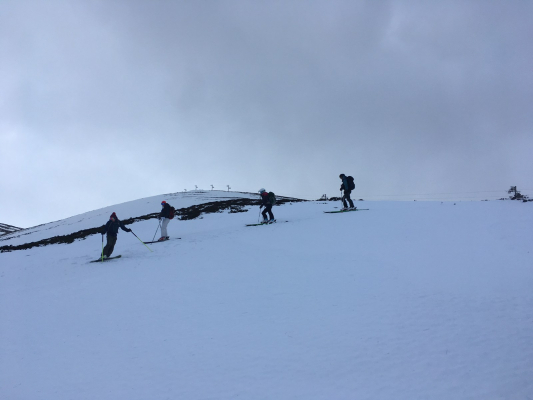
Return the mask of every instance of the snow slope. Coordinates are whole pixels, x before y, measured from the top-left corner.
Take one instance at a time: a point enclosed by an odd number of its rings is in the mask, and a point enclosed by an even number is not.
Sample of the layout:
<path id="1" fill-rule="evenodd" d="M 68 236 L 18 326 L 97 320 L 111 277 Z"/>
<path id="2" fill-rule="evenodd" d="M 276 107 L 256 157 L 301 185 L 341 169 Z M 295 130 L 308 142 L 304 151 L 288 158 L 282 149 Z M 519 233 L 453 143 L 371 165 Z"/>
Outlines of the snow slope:
<path id="1" fill-rule="evenodd" d="M 531 203 L 497 202 L 456 203 L 424 202 L 357 202 L 364 211 L 341 214 L 323 214 L 339 203 L 315 202 L 285 204 L 273 209 L 279 222 L 271 226 L 244 227 L 258 220 L 258 207 L 249 207 L 249 212 L 208 214 L 194 220 L 170 222 L 169 235 L 182 238 L 145 247 L 131 234 L 120 231 L 114 254 L 123 254 L 121 259 L 89 264 L 102 251 L 100 234 L 80 241 L 0 254 L 0 399 L 496 399 L 533 399 L 533 276 Z M 87 225 L 88 217 L 102 225 L 113 210 L 122 218 L 150 212 L 164 196 L 90 212 L 85 217 L 53 224 L 55 234 Z M 155 219 L 129 225 L 139 237 L 150 241 L 158 224 Z M 43 236 L 42 229 L 26 237 Z"/>

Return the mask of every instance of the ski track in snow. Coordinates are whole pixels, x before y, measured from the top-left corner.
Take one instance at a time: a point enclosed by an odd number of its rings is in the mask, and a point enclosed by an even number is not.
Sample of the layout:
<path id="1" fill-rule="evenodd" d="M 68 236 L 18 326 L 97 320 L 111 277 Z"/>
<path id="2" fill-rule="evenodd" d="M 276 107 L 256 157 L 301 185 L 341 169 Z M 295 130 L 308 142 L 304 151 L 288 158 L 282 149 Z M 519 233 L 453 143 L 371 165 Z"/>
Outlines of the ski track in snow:
<path id="1" fill-rule="evenodd" d="M 370 211 L 335 214 L 322 213 L 339 206 L 339 202 L 316 202 L 285 204 L 273 210 L 279 223 L 263 227 L 244 227 L 258 220 L 259 207 L 247 207 L 248 212 L 208 214 L 194 220 L 170 221 L 169 236 L 183 238 L 149 246 L 152 253 L 133 235 L 120 231 L 114 254 L 123 257 L 103 263 L 91 263 L 101 252 L 101 235 L 95 235 L 68 245 L 62 244 L 0 254 L 0 399 L 459 399 L 533 399 L 533 278 L 531 205 L 508 201 L 451 203 L 429 202 L 358 202 Z M 15 232 L 6 244 L 15 244 L 103 224 L 114 210 L 121 219 L 158 211 L 160 201 L 165 199 L 177 208 L 245 194 L 204 192 L 161 196 L 130 202 L 37 227 L 25 237 Z M 158 221 L 148 220 L 129 225 L 142 240 L 152 240 Z"/>

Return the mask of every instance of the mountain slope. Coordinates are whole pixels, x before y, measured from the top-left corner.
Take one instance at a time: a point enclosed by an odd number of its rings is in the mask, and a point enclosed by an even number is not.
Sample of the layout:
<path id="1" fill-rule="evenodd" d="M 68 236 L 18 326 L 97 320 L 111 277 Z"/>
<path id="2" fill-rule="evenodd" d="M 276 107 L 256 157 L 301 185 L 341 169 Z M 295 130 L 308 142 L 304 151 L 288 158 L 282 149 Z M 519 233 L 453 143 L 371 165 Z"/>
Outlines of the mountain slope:
<path id="1" fill-rule="evenodd" d="M 245 206 L 259 204 L 258 195 L 250 193 L 211 191 L 193 191 L 195 192 L 176 193 L 142 199 L 121 204 L 86 213 L 62 220 L 27 229 L 22 232 L 17 232 L 0 238 L 0 252 L 22 250 L 54 244 L 69 244 L 76 240 L 80 240 L 99 233 L 111 213 L 115 212 L 126 226 L 142 220 L 157 219 L 161 208 L 160 204 L 162 200 L 169 199 L 175 207 L 177 217 L 181 220 L 187 220 L 197 218 L 204 214 L 220 212 L 227 210 L 233 213 L 246 212 Z M 287 202 L 298 202 L 303 200 L 282 196 L 278 197 L 278 206 Z M 150 208 L 152 212 L 145 214 Z"/>
<path id="2" fill-rule="evenodd" d="M 196 219 L 169 223 L 170 238 L 183 238 L 145 247 L 134 235 L 120 231 L 115 253 L 123 258 L 103 263 L 89 264 L 101 251 L 101 238 L 97 234 L 76 242 L 0 254 L 0 392 L 6 398 L 103 399 L 230 398 L 315 399 L 467 399 L 526 398 L 533 393 L 533 331 L 530 326 L 533 319 L 532 219 L 528 204 L 505 202 L 447 203 L 395 202 L 361 202 L 369 211 L 324 215 L 339 204 L 328 202 L 287 203 L 273 209 L 279 222 L 275 225 L 251 227 L 243 226 L 258 219 L 259 207 L 246 206 L 247 212 L 206 214 Z M 141 220 L 129 225 L 141 239 L 152 239 L 158 220 Z M 103 220 L 111 209 L 96 212 Z M 137 205 L 132 216 L 142 213 Z"/>

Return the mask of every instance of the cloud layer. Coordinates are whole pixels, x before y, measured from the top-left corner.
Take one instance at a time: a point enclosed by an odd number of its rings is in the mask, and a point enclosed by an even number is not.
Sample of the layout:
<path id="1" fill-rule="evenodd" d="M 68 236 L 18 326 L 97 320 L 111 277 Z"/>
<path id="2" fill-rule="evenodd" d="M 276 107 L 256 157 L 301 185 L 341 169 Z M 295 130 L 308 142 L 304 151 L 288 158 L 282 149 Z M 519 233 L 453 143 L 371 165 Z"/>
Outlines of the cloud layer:
<path id="1" fill-rule="evenodd" d="M 318 1 L 172 1 L 5 1 L 0 3 L 0 148 L 1 222 L 25 227 L 131 199 L 197 187 L 254 191 L 262 186 L 284 195 L 309 198 L 338 194 L 340 172 L 354 176 L 356 183 L 355 198 L 376 199 L 453 198 L 502 198 L 510 185 L 533 189 L 531 160 L 533 117 L 530 110 L 533 103 L 532 3 L 519 1 L 501 2 L 467 1 L 430 2 Z M 40 208 L 29 215 L 27 209 L 37 200 Z"/>

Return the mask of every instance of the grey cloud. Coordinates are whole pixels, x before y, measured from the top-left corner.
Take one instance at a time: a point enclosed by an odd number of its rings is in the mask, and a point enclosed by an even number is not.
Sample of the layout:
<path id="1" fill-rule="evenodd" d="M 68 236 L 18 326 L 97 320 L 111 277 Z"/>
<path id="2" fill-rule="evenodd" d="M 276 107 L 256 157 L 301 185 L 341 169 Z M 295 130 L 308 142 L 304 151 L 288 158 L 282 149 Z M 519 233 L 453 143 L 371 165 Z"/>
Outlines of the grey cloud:
<path id="1" fill-rule="evenodd" d="M 79 193 L 94 193 L 80 202 L 78 210 L 185 188 L 232 185 L 237 190 L 253 190 L 267 185 L 284 194 L 314 198 L 324 193 L 337 194 L 339 171 L 356 176 L 358 197 L 371 197 L 378 194 L 437 193 L 506 189 L 511 184 L 531 186 L 531 117 L 533 52 L 530 47 L 532 4 L 520 1 L 500 2 L 468 1 L 430 2 L 354 1 L 208 1 L 136 1 L 48 2 L 10 1 L 0 4 L 1 62 L 0 86 L 2 158 L 18 171 L 20 184 L 3 172 L 1 182 L 9 182 L 9 189 L 25 193 L 29 187 L 71 168 L 77 176 L 64 175 L 63 186 L 50 178 L 55 192 L 64 197 Z M 5 205 L 15 219 L 0 216 L 0 222 L 16 225 L 21 215 L 19 204 Z M 26 160 L 39 162 L 43 175 L 37 183 Z M 41 221 L 59 213 L 50 204 Z M 105 182 L 120 182 L 99 187 L 94 176 L 103 176 Z M 40 142 L 40 149 L 24 147 L 22 143 Z"/>

